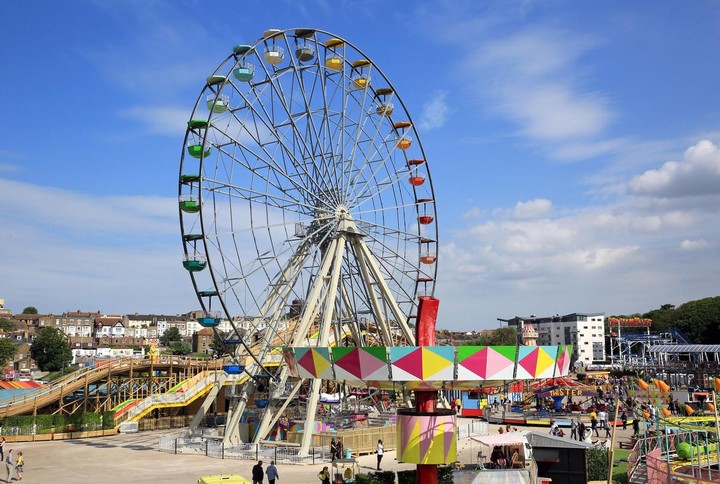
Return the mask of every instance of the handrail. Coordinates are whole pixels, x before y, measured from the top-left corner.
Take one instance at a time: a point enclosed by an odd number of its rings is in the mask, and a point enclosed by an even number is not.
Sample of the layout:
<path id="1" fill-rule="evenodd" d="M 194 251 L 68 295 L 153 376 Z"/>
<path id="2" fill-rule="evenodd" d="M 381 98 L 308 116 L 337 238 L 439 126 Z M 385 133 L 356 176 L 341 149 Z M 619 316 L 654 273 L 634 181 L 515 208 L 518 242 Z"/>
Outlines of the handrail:
<path id="1" fill-rule="evenodd" d="M 49 404 L 67 394 L 83 387 L 86 382 L 93 383 L 107 376 L 125 372 L 131 368 L 140 371 L 154 367 L 173 366 L 177 367 L 188 366 L 203 366 L 208 370 L 212 367 L 217 369 L 222 367 L 223 360 L 207 360 L 175 356 L 175 355 L 162 357 L 154 362 L 147 358 L 143 359 L 126 358 L 114 359 L 98 367 L 80 369 L 55 381 L 50 385 L 24 395 L 19 399 L 14 398 L 10 401 L 0 402 L 0 416 L 18 415 Z"/>

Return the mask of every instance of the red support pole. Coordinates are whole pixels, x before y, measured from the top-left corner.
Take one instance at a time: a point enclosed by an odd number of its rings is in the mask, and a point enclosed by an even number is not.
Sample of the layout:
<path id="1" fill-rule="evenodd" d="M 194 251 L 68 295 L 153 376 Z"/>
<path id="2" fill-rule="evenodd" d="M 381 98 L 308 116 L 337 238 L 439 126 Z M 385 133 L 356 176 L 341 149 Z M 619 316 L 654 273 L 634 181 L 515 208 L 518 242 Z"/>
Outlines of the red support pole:
<path id="1" fill-rule="evenodd" d="M 419 297 L 418 317 L 416 328 L 416 346 L 434 346 L 436 339 L 436 322 L 439 304 L 439 300 L 431 297 Z M 427 391 L 415 390 L 415 410 L 418 412 L 435 412 L 437 400 L 437 390 Z M 416 472 L 417 480 L 417 484 L 438 484 L 438 466 L 435 464 L 418 464 Z"/>

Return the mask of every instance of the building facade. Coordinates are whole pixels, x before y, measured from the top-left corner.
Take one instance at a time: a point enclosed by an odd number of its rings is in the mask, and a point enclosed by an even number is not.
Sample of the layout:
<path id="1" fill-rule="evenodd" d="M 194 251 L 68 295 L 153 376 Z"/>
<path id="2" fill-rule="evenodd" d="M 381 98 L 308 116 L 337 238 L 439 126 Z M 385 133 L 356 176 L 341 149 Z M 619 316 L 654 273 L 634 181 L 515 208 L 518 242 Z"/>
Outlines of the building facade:
<path id="1" fill-rule="evenodd" d="M 573 345 L 573 360 L 585 366 L 606 360 L 605 336 L 604 332 L 605 324 L 605 313 L 571 313 L 563 316 L 558 315 L 540 317 L 533 315 L 526 317 L 517 316 L 508 320 L 502 320 L 512 327 L 517 328 L 520 338 L 524 329 L 530 326 L 537 332 L 537 345 L 543 346 L 568 345 Z"/>

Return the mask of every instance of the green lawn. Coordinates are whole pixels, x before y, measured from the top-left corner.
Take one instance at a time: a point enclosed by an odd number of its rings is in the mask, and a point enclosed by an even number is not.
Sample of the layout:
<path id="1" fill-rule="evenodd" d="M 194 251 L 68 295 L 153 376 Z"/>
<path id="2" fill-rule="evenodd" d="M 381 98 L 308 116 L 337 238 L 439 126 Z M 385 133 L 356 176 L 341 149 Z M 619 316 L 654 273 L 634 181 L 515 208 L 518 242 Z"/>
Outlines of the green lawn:
<path id="1" fill-rule="evenodd" d="M 623 484 L 627 484 L 627 458 L 630 453 L 630 450 L 615 449 L 614 454 L 614 462 L 613 471 L 612 477 L 613 483 Z M 623 462 L 619 462 L 621 458 L 625 460 Z"/>

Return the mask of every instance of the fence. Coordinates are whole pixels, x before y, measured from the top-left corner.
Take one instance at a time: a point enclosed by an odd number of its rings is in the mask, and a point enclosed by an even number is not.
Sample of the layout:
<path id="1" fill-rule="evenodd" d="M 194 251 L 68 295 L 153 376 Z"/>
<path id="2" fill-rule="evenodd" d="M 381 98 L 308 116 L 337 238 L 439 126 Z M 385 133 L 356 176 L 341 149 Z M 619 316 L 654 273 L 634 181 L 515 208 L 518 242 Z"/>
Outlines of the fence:
<path id="1" fill-rule="evenodd" d="M 159 451 L 176 454 L 195 454 L 224 459 L 253 460 L 273 460 L 279 464 L 313 464 L 317 462 L 330 462 L 330 456 L 329 449 L 324 447 L 312 447 L 306 456 L 299 456 L 300 447 L 294 446 L 285 446 L 269 444 L 249 443 L 234 445 L 225 445 L 221 440 L 201 437 L 178 438 L 174 437 L 161 437 L 159 441 Z"/>
<path id="2" fill-rule="evenodd" d="M 473 435 L 489 435 L 489 426 L 488 422 L 480 420 L 473 420 L 465 424 L 464 422 L 462 425 L 457 425 L 457 438 L 462 439 L 467 438 Z"/>
<path id="3" fill-rule="evenodd" d="M 395 424 L 381 427 L 371 427 L 339 430 L 338 432 L 313 434 L 311 444 L 312 446 L 329 450 L 330 444 L 333 438 L 341 440 L 344 450 L 351 450 L 353 455 L 364 455 L 376 452 L 378 440 L 383 440 L 385 450 L 395 450 L 395 445 L 397 428 Z M 302 442 L 303 431 L 288 431 L 287 436 L 287 441 L 291 443 L 298 444 Z"/>

